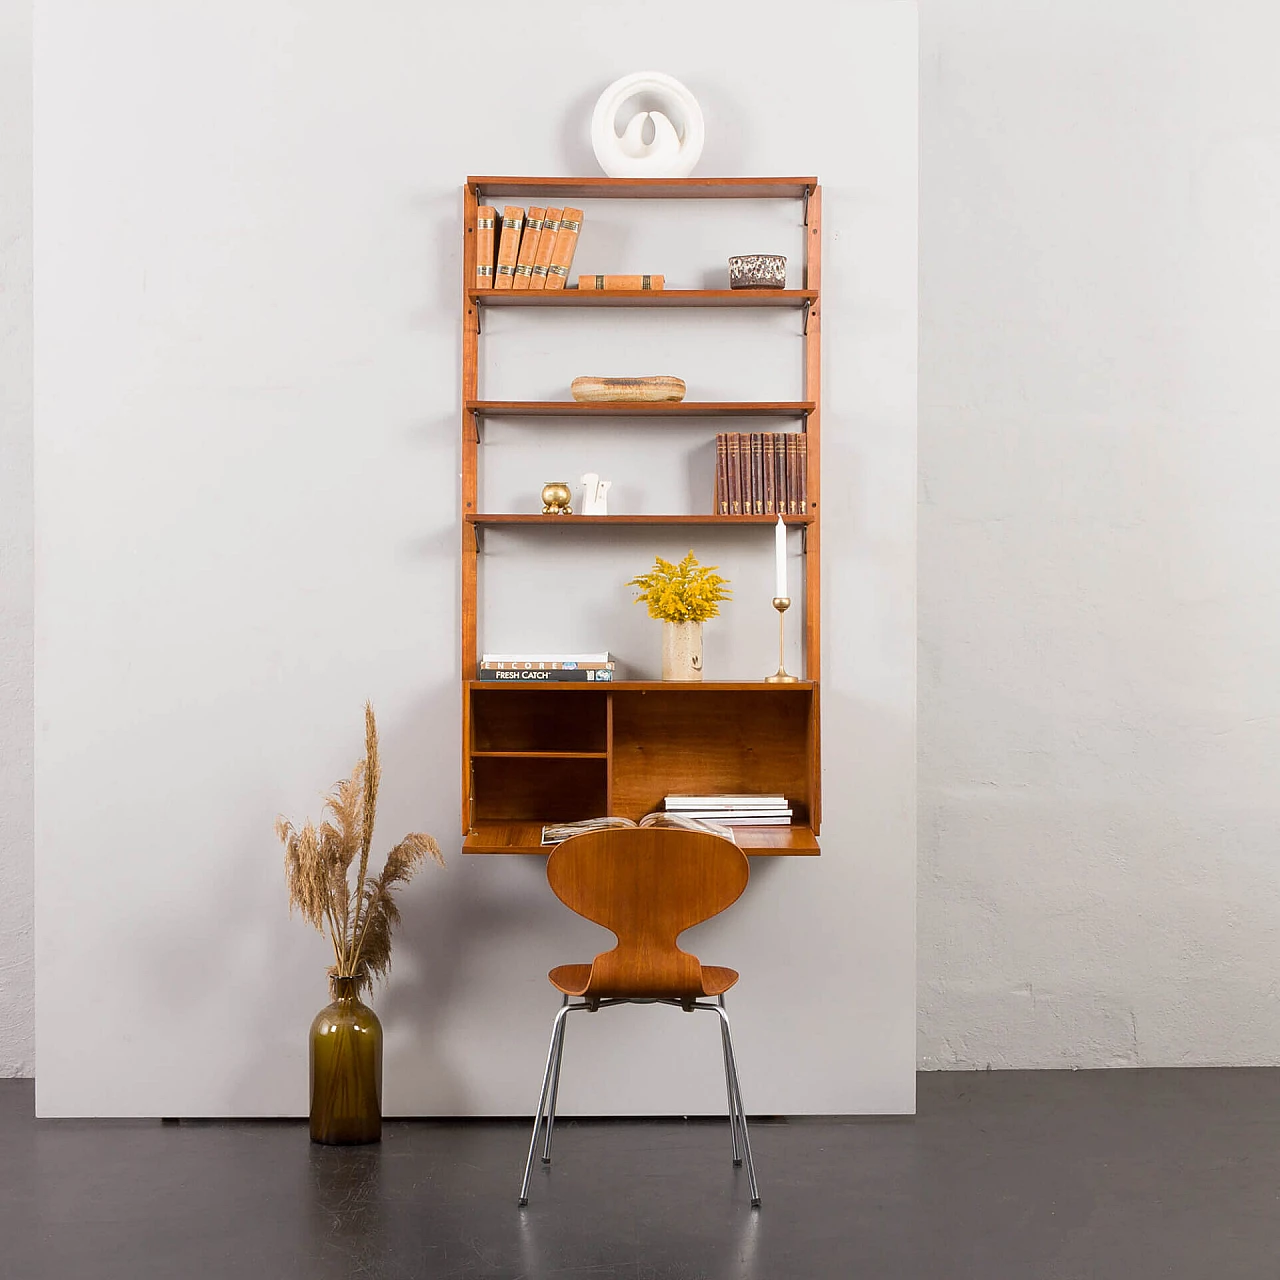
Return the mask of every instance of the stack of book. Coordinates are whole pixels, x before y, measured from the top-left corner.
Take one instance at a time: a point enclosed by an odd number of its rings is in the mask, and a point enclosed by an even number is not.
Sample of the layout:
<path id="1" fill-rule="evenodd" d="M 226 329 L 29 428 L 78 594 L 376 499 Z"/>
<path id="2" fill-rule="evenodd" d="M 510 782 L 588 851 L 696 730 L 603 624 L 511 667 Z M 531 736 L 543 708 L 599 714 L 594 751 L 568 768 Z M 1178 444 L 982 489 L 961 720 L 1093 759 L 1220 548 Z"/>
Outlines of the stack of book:
<path id="1" fill-rule="evenodd" d="M 562 291 L 568 285 L 570 270 L 583 218 L 582 209 L 504 206 L 500 218 L 495 207 L 482 205 L 477 209 L 475 289 Z"/>
<path id="2" fill-rule="evenodd" d="M 711 822 L 725 826 L 762 825 L 792 825 L 792 811 L 783 795 L 717 794 L 713 795 L 667 795 L 664 801 L 664 809 L 668 814 Z"/>
<path id="3" fill-rule="evenodd" d="M 608 652 L 583 654 L 503 654 L 483 653 L 479 667 L 479 680 L 484 681 L 507 681 L 526 684 L 584 682 L 610 682 L 614 679 L 615 661 Z"/>
<path id="4" fill-rule="evenodd" d="M 728 432 L 716 436 L 716 472 L 714 510 L 719 515 L 807 515 L 807 435 L 801 432 Z"/>

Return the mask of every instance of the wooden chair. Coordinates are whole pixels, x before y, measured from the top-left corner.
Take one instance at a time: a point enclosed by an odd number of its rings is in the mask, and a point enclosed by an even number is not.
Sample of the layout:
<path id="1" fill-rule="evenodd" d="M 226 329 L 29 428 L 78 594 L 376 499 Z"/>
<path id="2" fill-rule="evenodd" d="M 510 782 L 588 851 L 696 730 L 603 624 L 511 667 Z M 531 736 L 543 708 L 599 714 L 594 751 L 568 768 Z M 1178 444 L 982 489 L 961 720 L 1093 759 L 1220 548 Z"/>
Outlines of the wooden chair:
<path id="1" fill-rule="evenodd" d="M 664 1003 L 689 1011 L 706 1010 L 719 1015 L 734 1165 L 746 1162 L 753 1208 L 760 1202 L 724 994 L 739 980 L 736 970 L 704 965 L 676 945 L 679 934 L 730 907 L 745 890 L 749 874 L 747 858 L 732 841 L 709 834 L 661 828 L 639 828 L 586 833 L 564 841 L 548 855 L 547 878 L 554 893 L 569 909 L 615 933 L 617 945 L 588 964 L 565 964 L 550 970 L 549 979 L 564 998 L 555 1019 L 519 1200 L 525 1206 L 540 1132 L 546 1126 L 542 1163 L 549 1164 L 567 1015 L 576 1010 L 592 1011 L 627 1003 Z"/>

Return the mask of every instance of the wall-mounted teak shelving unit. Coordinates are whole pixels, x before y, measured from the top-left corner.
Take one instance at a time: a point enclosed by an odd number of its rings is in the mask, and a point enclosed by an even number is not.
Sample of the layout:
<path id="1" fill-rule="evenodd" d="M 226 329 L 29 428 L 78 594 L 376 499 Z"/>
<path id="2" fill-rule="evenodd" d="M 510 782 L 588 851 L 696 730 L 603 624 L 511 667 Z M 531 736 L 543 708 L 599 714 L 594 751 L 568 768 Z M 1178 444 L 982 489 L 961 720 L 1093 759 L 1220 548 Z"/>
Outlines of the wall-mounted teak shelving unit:
<path id="1" fill-rule="evenodd" d="M 820 338 L 821 188 L 809 177 L 652 179 L 469 177 L 464 194 L 462 393 L 462 503 L 461 648 L 463 667 L 462 819 L 466 854 L 543 853 L 541 825 L 614 813 L 635 819 L 659 807 L 666 793 L 783 793 L 794 811 L 792 827 L 738 827 L 735 834 L 742 850 L 753 855 L 817 854 L 820 817 Z M 786 517 L 804 536 L 804 593 L 803 618 L 805 679 L 790 684 L 759 681 L 565 683 L 534 686 L 479 682 L 477 623 L 481 534 L 485 527 L 590 525 L 606 537 L 609 526 L 774 526 L 775 516 L 629 515 L 555 517 L 479 511 L 478 456 L 486 416 L 512 419 L 610 417 L 664 421 L 682 418 L 792 418 L 807 435 L 808 515 Z M 691 402 L 634 405 L 541 401 L 487 401 L 479 398 L 479 347 L 483 311 L 487 306 L 580 307 L 792 308 L 803 312 L 804 399 L 785 402 Z M 762 199 L 798 201 L 805 229 L 802 289 L 518 292 L 474 289 L 476 208 L 503 198 L 555 204 L 576 199 Z"/>

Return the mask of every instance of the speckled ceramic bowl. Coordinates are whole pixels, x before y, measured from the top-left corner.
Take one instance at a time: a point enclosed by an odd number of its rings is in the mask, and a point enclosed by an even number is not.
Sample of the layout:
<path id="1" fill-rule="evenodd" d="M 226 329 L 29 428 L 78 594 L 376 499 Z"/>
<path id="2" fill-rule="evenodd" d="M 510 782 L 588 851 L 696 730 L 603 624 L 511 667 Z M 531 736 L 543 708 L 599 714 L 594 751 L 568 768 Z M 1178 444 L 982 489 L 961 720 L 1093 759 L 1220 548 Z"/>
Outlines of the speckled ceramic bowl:
<path id="1" fill-rule="evenodd" d="M 786 256 L 757 254 L 729 257 L 729 281 L 731 289 L 760 289 L 767 288 L 784 289 L 786 285 Z"/>

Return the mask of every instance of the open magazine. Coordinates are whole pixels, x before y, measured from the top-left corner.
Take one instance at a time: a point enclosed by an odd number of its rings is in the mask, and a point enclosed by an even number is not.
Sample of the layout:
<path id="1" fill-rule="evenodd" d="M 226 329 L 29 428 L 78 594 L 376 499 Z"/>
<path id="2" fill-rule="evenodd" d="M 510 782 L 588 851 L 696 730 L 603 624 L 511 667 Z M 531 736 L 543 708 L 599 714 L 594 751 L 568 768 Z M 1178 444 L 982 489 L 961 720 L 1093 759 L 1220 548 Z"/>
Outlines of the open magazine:
<path id="1" fill-rule="evenodd" d="M 546 825 L 542 828 L 541 845 L 555 845 L 573 836 L 587 832 L 625 828 L 660 828 L 677 829 L 714 834 L 734 841 L 734 834 L 730 827 L 711 821 L 687 817 L 677 813 L 657 811 L 647 814 L 637 822 L 629 818 L 612 816 L 593 818 L 574 822 Z"/>

